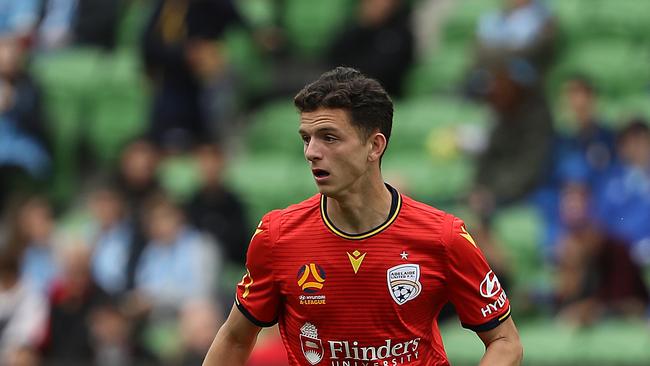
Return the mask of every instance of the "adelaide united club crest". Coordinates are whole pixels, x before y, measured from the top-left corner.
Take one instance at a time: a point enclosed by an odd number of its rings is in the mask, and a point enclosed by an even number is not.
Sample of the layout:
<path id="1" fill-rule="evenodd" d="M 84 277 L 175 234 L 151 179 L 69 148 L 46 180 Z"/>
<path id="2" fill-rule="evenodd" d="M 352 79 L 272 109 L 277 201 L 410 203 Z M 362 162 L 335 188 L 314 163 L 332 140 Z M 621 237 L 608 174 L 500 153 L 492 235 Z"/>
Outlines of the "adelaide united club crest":
<path id="1" fill-rule="evenodd" d="M 395 266 L 387 270 L 387 281 L 389 292 L 394 301 L 399 305 L 402 305 L 407 302 L 416 298 L 420 293 L 422 289 L 422 286 L 419 280 L 420 276 L 420 268 L 418 264 L 403 264 L 401 265 Z"/>

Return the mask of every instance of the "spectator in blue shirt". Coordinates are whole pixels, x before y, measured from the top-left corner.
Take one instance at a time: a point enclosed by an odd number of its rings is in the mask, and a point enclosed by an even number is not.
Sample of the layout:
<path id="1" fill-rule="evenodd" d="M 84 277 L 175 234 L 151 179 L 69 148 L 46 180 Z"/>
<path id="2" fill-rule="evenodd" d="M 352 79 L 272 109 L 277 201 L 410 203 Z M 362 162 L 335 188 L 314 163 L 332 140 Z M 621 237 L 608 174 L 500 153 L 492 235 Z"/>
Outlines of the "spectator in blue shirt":
<path id="1" fill-rule="evenodd" d="M 602 184 L 598 188 L 596 197 L 600 219 L 612 233 L 626 240 L 635 245 L 650 237 L 650 183 L 650 129 L 647 122 L 641 119 L 633 119 L 619 134 L 618 141 L 619 163 L 611 167 Z"/>
<path id="2" fill-rule="evenodd" d="M 9 36 L 21 38 L 28 36 L 34 29 L 39 19 L 41 3 L 41 0 L 0 0 L 0 36 Z"/>
<path id="3" fill-rule="evenodd" d="M 217 246 L 209 241 L 208 237 L 186 223 L 183 212 L 164 195 L 155 195 L 148 203 L 145 212 L 145 225 L 149 240 L 145 247 L 136 267 L 135 290 L 143 296 L 150 303 L 152 307 L 178 309 L 187 301 L 192 299 L 213 298 L 216 294 L 216 283 L 221 258 L 216 250 Z"/>
<path id="4" fill-rule="evenodd" d="M 553 144 L 551 173 L 545 184 L 536 193 L 534 199 L 545 221 L 545 229 L 544 248 L 552 252 L 551 248 L 566 229 L 560 219 L 559 211 L 560 191 L 568 184 L 579 183 L 587 186 L 588 192 L 592 192 L 601 181 L 608 170 L 616 159 L 615 138 L 615 132 L 607 126 L 601 117 L 597 113 L 597 92 L 589 78 L 579 74 L 575 74 L 566 80 L 563 87 L 563 101 L 568 111 L 569 119 L 566 123 L 566 133 L 557 132 Z"/>
<path id="5" fill-rule="evenodd" d="M 92 259 L 92 273 L 95 280 L 102 289 L 111 295 L 119 297 L 127 288 L 127 265 L 131 251 L 132 231 L 132 225 L 129 221 L 124 201 L 117 189 L 108 186 L 95 189 L 91 194 L 89 202 L 90 210 L 96 225 L 96 229 Z"/>
<path id="6" fill-rule="evenodd" d="M 555 23 L 552 13 L 542 0 L 506 0 L 503 8 L 482 15 L 477 25 L 477 35 L 478 57 L 479 61 L 497 58 L 521 58 L 532 64 L 542 75 L 554 59 L 555 35 Z"/>
<path id="7" fill-rule="evenodd" d="M 21 255 L 21 261 L 20 265 L 21 279 L 26 284 L 45 296 L 49 293 L 52 283 L 60 271 L 53 241 L 55 223 L 50 205 L 44 198 L 37 196 L 31 196 L 26 198 L 18 198 L 9 206 L 8 243 L 17 249 Z"/>

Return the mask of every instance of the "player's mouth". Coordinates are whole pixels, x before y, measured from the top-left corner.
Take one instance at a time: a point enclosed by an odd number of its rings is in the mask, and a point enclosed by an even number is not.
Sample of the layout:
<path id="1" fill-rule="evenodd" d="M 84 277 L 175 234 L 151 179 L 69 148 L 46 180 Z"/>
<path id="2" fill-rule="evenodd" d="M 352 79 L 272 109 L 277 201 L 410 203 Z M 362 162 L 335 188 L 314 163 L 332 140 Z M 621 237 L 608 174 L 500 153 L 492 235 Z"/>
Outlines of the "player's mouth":
<path id="1" fill-rule="evenodd" d="M 329 177 L 330 173 L 325 170 L 321 169 L 312 169 L 312 173 L 317 183 L 320 183 L 324 181 Z"/>

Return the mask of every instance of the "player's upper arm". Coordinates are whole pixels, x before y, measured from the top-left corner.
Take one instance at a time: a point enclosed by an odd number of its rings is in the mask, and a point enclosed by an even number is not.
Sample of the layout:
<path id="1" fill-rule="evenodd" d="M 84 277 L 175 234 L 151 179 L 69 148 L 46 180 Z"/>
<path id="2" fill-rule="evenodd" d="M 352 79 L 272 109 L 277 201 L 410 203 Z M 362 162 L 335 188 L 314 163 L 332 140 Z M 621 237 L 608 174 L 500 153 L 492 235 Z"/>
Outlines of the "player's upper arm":
<path id="1" fill-rule="evenodd" d="M 224 333 L 224 337 L 230 340 L 233 344 L 240 345 L 249 345 L 253 343 L 258 334 L 261 329 L 261 327 L 253 323 L 237 309 L 233 306 L 229 315 L 222 327 Z"/>
<path id="2" fill-rule="evenodd" d="M 477 332 L 477 334 L 481 340 L 482 340 L 486 347 L 495 341 L 500 340 L 504 340 L 510 342 L 519 343 L 520 341 L 518 332 L 512 319 L 509 318 L 503 322 L 496 327 L 487 331 L 481 332 Z"/>
<path id="3" fill-rule="evenodd" d="M 227 365 L 231 366 L 238 365 L 244 365 L 252 350 L 261 327 L 254 324 L 234 306 L 233 307 L 229 316 L 218 332 L 209 350 L 203 363 L 204 366 L 214 366 Z"/>
<path id="4" fill-rule="evenodd" d="M 481 361 L 480 365 L 520 365 L 523 359 L 523 347 L 520 340 L 519 335 L 512 319 L 510 318 L 489 331 L 477 333 L 480 338 L 486 346 L 486 352 Z"/>
<path id="5" fill-rule="evenodd" d="M 510 314 L 510 306 L 509 301 L 495 274 L 491 269 L 477 244 L 468 232 L 463 221 L 450 215 L 449 220 L 449 230 L 445 241 L 448 258 L 448 269 L 446 274 L 449 297 L 450 301 L 455 305 L 463 327 L 479 332 L 490 330 L 507 320 Z"/>
<path id="6" fill-rule="evenodd" d="M 240 312 L 251 322 L 259 327 L 271 326 L 277 322 L 278 312 L 280 301 L 280 293 L 273 274 L 273 257 L 274 231 L 273 212 L 264 216 L 254 233 L 248 249 L 246 265 L 246 273 L 237 287 L 236 305 Z"/>

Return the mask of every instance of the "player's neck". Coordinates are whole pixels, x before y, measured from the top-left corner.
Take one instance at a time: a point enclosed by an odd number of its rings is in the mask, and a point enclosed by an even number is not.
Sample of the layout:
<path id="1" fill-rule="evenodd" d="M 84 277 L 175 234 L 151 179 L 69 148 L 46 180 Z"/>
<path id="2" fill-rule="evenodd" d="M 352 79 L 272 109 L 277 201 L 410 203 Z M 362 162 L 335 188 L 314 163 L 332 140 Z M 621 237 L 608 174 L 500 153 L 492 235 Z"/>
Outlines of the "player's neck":
<path id="1" fill-rule="evenodd" d="M 392 195 L 381 179 L 379 179 L 361 189 L 347 193 L 343 196 L 335 198 L 328 198 L 326 208 L 328 217 L 337 228 L 347 233 L 354 234 L 364 233 L 380 225 L 386 221 L 390 212 L 392 200 Z"/>

